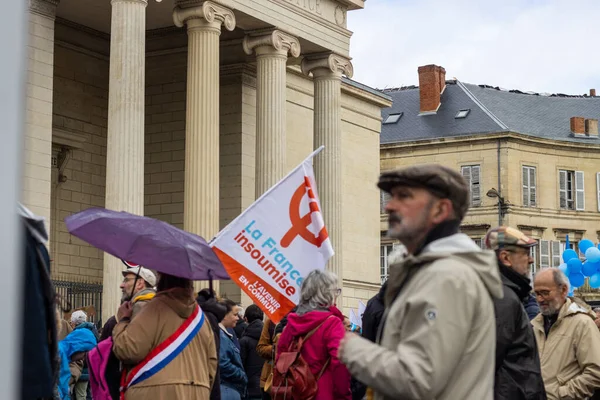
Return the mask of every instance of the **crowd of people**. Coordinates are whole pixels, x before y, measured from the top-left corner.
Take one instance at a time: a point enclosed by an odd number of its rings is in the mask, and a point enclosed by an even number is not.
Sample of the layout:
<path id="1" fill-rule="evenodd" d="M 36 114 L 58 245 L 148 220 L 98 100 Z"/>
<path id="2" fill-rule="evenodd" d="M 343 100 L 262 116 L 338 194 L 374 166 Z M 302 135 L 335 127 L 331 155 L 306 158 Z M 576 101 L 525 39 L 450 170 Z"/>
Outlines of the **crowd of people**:
<path id="1" fill-rule="evenodd" d="M 330 271 L 314 270 L 303 281 L 298 305 L 278 323 L 270 321 L 256 304 L 246 308 L 207 289 L 195 294 L 190 280 L 164 274 L 157 276 L 144 267 L 133 267 L 123 271 L 122 305 L 98 335 L 83 311 L 73 312 L 69 326 L 62 321 L 58 327 L 61 362 L 69 367 L 57 384 L 56 399 L 85 399 L 89 381 L 97 382 L 98 366 L 87 364 L 86 352 L 93 351 L 97 341 L 113 341 L 109 351 L 116 361 L 101 371 L 101 380 L 106 380 L 113 399 L 221 399 L 225 400 L 294 399 L 336 400 L 341 399 L 531 400 L 588 399 L 600 397 L 600 337 L 600 318 L 583 300 L 569 296 L 569 280 L 558 268 L 543 269 L 530 281 L 531 248 L 538 243 L 515 228 L 500 226 L 489 230 L 484 240 L 488 251 L 481 250 L 470 238 L 458 231 L 469 206 L 469 189 L 460 173 L 438 165 L 422 165 L 382 174 L 377 186 L 391 195 L 386 207 L 389 218 L 388 235 L 404 244 L 405 252 L 395 257 L 388 279 L 376 296 L 369 300 L 362 318 L 362 332 L 353 332 L 353 326 L 337 307 L 341 292 L 338 277 Z"/>

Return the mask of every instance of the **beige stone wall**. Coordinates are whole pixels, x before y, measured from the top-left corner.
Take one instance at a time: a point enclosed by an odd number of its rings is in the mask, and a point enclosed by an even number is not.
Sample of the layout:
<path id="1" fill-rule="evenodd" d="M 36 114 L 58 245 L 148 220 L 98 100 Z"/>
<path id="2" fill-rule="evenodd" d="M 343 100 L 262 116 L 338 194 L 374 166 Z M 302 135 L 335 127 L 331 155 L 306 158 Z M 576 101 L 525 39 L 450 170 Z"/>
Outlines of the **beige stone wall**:
<path id="1" fill-rule="evenodd" d="M 93 206 L 104 207 L 106 156 L 106 138 L 108 95 L 108 57 L 100 52 L 90 51 L 68 41 L 75 35 L 80 42 L 86 38 L 100 49 L 103 43 L 108 52 L 108 40 L 90 36 L 57 23 L 56 32 L 56 46 L 54 50 L 53 127 L 55 137 L 54 154 L 59 150 L 57 135 L 70 138 L 69 146 L 77 146 L 71 149 L 63 173 L 67 178 L 66 182 L 58 183 L 58 169 L 52 168 L 52 218 L 51 231 L 54 237 L 50 248 L 53 261 L 53 276 L 72 280 L 102 281 L 103 253 L 68 233 L 64 223 L 64 217 Z"/>
<path id="2" fill-rule="evenodd" d="M 170 54 L 148 56 L 146 60 L 145 161 L 144 213 L 148 216 L 162 220 L 180 228 L 183 227 L 184 167 L 185 157 L 185 121 L 187 54 L 182 51 Z"/>
<path id="3" fill-rule="evenodd" d="M 570 145 L 543 144 L 521 141 L 508 144 L 511 161 L 507 168 L 508 173 L 509 199 L 513 205 L 510 210 L 508 222 L 512 225 L 522 225 L 542 227 L 546 227 L 541 238 L 547 240 L 557 240 L 557 236 L 554 230 L 569 231 L 585 231 L 582 236 L 597 243 L 600 239 L 598 233 L 600 229 L 600 213 L 598 209 L 598 189 L 596 181 L 596 175 L 600 170 L 600 154 L 598 146 L 592 146 L 585 143 Z M 559 210 L 558 173 L 559 169 L 584 172 L 585 210 L 581 211 Z M 534 208 L 523 207 L 522 197 L 521 170 L 523 165 L 536 167 L 538 206 Z M 573 240 L 574 234 L 569 237 Z"/>
<path id="4" fill-rule="evenodd" d="M 474 238 L 482 238 L 486 231 L 482 226 L 496 226 L 498 222 L 497 200 L 484 196 L 491 187 L 498 188 L 498 140 L 500 140 L 500 170 L 502 194 L 510 205 L 503 224 L 515 227 L 521 227 L 536 239 L 549 240 L 564 240 L 564 235 L 570 232 L 570 239 L 585 238 L 598 242 L 599 238 L 600 214 L 598 207 L 596 173 L 600 171 L 600 157 L 599 146 L 582 143 L 575 144 L 537 140 L 520 135 L 512 134 L 485 138 L 466 138 L 437 142 L 396 145 L 384 145 L 381 149 L 381 169 L 386 170 L 414 164 L 436 162 L 458 170 L 461 165 L 480 164 L 482 177 L 482 206 L 470 209 L 463 223 L 465 232 Z M 559 210 L 558 169 L 583 171 L 585 182 L 585 211 Z M 536 167 L 538 207 L 523 207 L 522 169 L 523 165 Z M 385 231 L 386 224 L 383 218 L 380 227 L 381 231 Z"/>

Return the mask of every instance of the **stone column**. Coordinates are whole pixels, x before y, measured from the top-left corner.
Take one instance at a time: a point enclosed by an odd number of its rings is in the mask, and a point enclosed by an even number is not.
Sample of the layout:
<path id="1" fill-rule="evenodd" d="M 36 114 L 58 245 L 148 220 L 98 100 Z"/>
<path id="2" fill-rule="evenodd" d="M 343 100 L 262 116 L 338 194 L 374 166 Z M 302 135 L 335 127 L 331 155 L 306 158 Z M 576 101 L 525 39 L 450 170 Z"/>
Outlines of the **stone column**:
<path id="1" fill-rule="evenodd" d="M 112 0 L 110 64 L 107 144 L 106 195 L 105 205 L 107 209 L 130 212 L 134 214 L 143 215 L 144 209 L 144 118 L 145 96 L 145 54 L 146 12 L 147 0 Z M 121 294 L 119 286 L 123 278 L 120 272 L 125 268 L 120 260 L 105 253 L 104 257 L 102 317 L 103 321 L 115 314 L 120 303 Z"/>
<path id="2" fill-rule="evenodd" d="M 343 74 L 351 77 L 353 73 L 352 65 L 348 59 L 334 54 L 328 54 L 323 56 L 305 58 L 302 63 L 302 70 L 307 75 L 312 72 L 314 84 L 314 147 L 317 148 L 324 144 L 325 148 L 315 159 L 315 177 L 320 198 L 323 216 L 335 253 L 328 264 L 328 268 L 338 275 L 341 284 L 343 280 L 342 205 L 342 174 L 343 168 L 342 159 L 341 104 L 341 78 Z"/>
<path id="3" fill-rule="evenodd" d="M 286 165 L 286 64 L 289 52 L 294 58 L 300 56 L 300 44 L 296 38 L 278 30 L 273 30 L 267 34 L 251 35 L 246 36 L 243 43 L 244 51 L 249 55 L 255 52 L 257 60 L 257 95 L 256 152 L 256 189 L 255 194 L 257 198 L 277 182 L 284 176 Z"/>
<path id="4" fill-rule="evenodd" d="M 173 14 L 174 24 L 180 28 L 187 24 L 188 38 L 187 91 L 186 104 L 185 182 L 184 187 L 184 229 L 210 241 L 219 232 L 219 220 L 220 202 L 219 179 L 220 166 L 219 157 L 219 39 L 222 25 L 231 32 L 235 27 L 235 16 L 231 10 L 211 1 L 206 1 L 199 5 L 187 8 L 175 7 Z M 195 288 L 200 289 L 206 285 L 202 282 L 197 282 Z"/>
<path id="5" fill-rule="evenodd" d="M 25 129 L 25 142 L 22 202 L 36 214 L 46 218 L 46 228 L 50 233 L 52 128 L 53 108 L 54 35 L 55 19 L 58 0 L 29 0 L 28 54 L 27 65 Z"/>

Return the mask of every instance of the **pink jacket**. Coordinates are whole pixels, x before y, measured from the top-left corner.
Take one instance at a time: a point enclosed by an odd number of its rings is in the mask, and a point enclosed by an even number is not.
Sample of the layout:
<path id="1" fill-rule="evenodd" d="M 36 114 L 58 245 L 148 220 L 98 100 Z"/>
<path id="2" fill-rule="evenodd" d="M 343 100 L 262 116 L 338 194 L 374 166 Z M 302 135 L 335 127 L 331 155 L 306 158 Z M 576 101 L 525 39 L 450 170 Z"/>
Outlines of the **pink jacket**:
<path id="1" fill-rule="evenodd" d="M 301 354 L 310 367 L 313 374 L 317 376 L 329 358 L 332 358 L 329 365 L 318 382 L 318 390 L 315 400 L 329 400 L 348 399 L 352 398 L 350 386 L 351 377 L 349 372 L 337 357 L 339 344 L 345 334 L 342 314 L 336 307 L 332 307 L 327 311 L 312 311 L 300 316 L 294 313 L 289 314 L 287 324 L 281 335 L 277 347 L 276 361 L 282 349 L 287 349 L 294 337 L 304 335 L 308 333 L 322 322 L 326 322 L 312 335 L 304 345 Z M 327 319 L 331 314 L 336 317 Z"/>

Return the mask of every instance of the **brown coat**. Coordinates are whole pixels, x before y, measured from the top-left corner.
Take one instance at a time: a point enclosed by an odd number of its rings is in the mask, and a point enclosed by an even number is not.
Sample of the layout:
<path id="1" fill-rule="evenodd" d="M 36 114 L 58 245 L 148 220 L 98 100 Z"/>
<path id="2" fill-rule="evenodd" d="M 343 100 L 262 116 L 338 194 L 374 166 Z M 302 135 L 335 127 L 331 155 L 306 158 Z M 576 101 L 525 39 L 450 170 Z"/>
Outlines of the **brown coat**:
<path id="1" fill-rule="evenodd" d="M 206 317 L 200 331 L 180 354 L 155 375 L 129 388 L 125 395 L 125 400 L 167 400 L 188 399 L 209 400 L 210 390 L 214 382 L 218 359 L 212 330 Z M 156 347 L 176 331 L 197 306 L 191 290 L 174 289 L 157 293 L 153 300 L 149 301 L 133 320 L 118 322 L 113 331 L 113 350 L 118 359 L 129 366 L 128 370 L 140 362 Z"/>
<path id="2" fill-rule="evenodd" d="M 256 350 L 259 356 L 266 360 L 264 364 L 261 372 L 260 381 L 260 388 L 263 389 L 268 378 L 272 374 L 273 350 L 273 341 L 271 335 L 271 331 L 274 331 L 274 324 L 267 318 L 264 323 L 263 328 L 259 341 L 257 345 Z"/>

